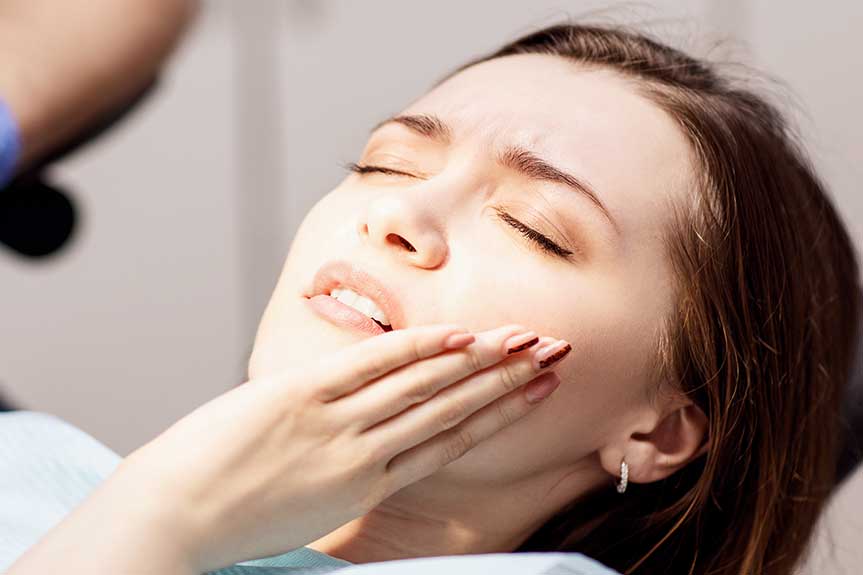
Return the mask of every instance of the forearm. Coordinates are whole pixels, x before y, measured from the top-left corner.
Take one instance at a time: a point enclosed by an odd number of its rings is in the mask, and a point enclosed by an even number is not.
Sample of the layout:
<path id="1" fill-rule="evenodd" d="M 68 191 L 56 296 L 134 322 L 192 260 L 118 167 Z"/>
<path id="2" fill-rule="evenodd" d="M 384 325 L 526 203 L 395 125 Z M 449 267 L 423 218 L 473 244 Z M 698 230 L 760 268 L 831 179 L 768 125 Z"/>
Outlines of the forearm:
<path id="1" fill-rule="evenodd" d="M 201 575 L 193 564 L 184 539 L 187 534 L 180 531 L 170 503 L 152 490 L 135 488 L 135 479 L 118 470 L 103 485 L 67 516 L 13 564 L 7 575 L 43 575 L 47 573 L 72 573 L 84 575 Z"/>
<path id="2" fill-rule="evenodd" d="M 151 79 L 159 65 L 175 44 L 194 13 L 197 3 L 193 0 L 17 0 L 0 0 L 0 96 L 6 101 L 19 123 L 22 137 L 22 153 L 18 166 L 23 167 L 75 133 L 97 117 L 131 97 Z"/>

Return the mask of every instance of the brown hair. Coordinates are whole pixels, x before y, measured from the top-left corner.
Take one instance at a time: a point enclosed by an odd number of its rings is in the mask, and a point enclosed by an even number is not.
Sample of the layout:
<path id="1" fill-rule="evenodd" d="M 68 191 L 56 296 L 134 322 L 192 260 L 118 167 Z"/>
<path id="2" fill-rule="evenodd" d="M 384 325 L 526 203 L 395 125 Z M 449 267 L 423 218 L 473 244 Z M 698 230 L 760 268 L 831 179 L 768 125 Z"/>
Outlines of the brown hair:
<path id="1" fill-rule="evenodd" d="M 603 67 L 635 80 L 636 89 L 671 116 L 691 144 L 699 177 L 693 205 L 675 207 L 675 224 L 667 232 L 667 246 L 676 274 L 676 308 L 657 347 L 657 374 L 689 396 L 708 416 L 707 453 L 664 481 L 633 486 L 621 497 L 610 487 L 571 503 L 522 543 L 516 551 L 580 551 L 624 573 L 789 574 L 802 556 L 817 517 L 833 484 L 837 457 L 839 398 L 851 370 L 852 343 L 856 334 L 858 269 L 852 244 L 822 185 L 779 111 L 762 97 L 720 75 L 713 66 L 625 28 L 566 24 L 534 32 L 458 69 L 493 59 L 522 53 L 557 55 L 587 67 Z"/>

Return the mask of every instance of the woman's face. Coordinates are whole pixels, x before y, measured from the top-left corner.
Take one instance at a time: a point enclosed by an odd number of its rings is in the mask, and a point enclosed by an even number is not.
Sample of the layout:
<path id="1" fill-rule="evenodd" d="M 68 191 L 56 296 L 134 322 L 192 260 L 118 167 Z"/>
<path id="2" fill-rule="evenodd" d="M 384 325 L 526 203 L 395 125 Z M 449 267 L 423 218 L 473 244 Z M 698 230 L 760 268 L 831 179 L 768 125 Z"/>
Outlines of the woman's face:
<path id="1" fill-rule="evenodd" d="M 661 238 L 669 222 L 669 204 L 685 200 L 690 184 L 690 150 L 671 118 L 637 92 L 632 82 L 606 70 L 590 69 L 551 55 L 517 55 L 481 63 L 455 75 L 402 111 L 400 120 L 387 122 L 373 132 L 357 163 L 389 171 L 350 174 L 311 209 L 300 226 L 258 332 L 249 369 L 250 379 L 272 374 L 367 337 L 368 333 L 329 322 L 310 309 L 306 298 L 319 267 L 340 259 L 373 276 L 389 289 L 402 309 L 402 327 L 451 322 L 479 332 L 513 322 L 572 343 L 572 351 L 556 370 L 563 385 L 528 416 L 501 431 L 439 472 L 466 482 L 502 483 L 571 465 L 617 439 L 650 406 L 650 364 L 663 318 L 672 310 L 672 274 Z M 522 233 L 527 227 L 550 239 L 550 252 Z"/>

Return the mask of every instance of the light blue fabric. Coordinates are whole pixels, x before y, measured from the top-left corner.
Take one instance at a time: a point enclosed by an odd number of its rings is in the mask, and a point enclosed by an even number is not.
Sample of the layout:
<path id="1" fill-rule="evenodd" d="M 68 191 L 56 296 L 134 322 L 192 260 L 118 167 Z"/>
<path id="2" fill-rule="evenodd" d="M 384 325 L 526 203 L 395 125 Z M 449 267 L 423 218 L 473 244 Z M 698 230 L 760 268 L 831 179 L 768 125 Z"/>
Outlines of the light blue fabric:
<path id="1" fill-rule="evenodd" d="M 21 555 L 75 507 L 111 473 L 121 461 L 121 457 L 86 433 L 54 416 L 38 412 L 18 411 L 0 414 L 0 574 L 4 571 Z M 281 555 L 244 562 L 209 573 L 216 575 L 316 575 L 330 572 L 352 564 L 311 549 L 303 547 Z"/>
<path id="2" fill-rule="evenodd" d="M 4 572 L 12 563 L 75 507 L 115 469 L 121 459 L 117 454 L 84 432 L 54 416 L 36 412 L 20 411 L 0 414 L 0 573 Z M 208 575 L 316 575 L 338 571 L 340 575 L 412 575 L 429 574 L 466 575 L 516 573 L 523 575 L 616 575 L 613 571 L 577 553 L 508 553 L 422 558 L 355 565 L 306 547 L 302 547 L 277 556 L 244 562 L 212 572 Z"/>
<path id="3" fill-rule="evenodd" d="M 0 99 L 0 190 L 4 187 L 14 173 L 14 169 L 17 162 L 21 146 L 18 126 L 11 111 L 2 99 Z"/>

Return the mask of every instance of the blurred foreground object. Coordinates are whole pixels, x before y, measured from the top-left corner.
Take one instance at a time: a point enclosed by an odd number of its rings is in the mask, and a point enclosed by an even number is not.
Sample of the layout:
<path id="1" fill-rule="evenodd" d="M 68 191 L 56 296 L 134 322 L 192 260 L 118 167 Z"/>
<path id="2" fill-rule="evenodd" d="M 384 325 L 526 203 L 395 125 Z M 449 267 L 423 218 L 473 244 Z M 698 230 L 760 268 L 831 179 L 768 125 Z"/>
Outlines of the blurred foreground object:
<path id="1" fill-rule="evenodd" d="M 196 12 L 197 3 L 193 0 L 33 0 L 0 0 L 0 97 L 10 109 L 18 125 L 21 138 L 21 151 L 17 165 L 18 174 L 27 172 L 73 140 L 112 113 L 123 109 L 151 85 L 164 61 L 171 52 Z"/>
<path id="2" fill-rule="evenodd" d="M 77 215 L 74 201 L 68 192 L 50 181 L 47 171 L 51 164 L 69 154 L 103 134 L 128 115 L 142 101 L 153 92 L 156 83 L 152 80 L 145 88 L 118 108 L 110 111 L 47 156 L 41 158 L 24 173 L 20 174 L 0 192 L 0 242 L 20 255 L 32 258 L 47 256 L 59 250 L 71 238 L 76 227 Z"/>
<path id="3" fill-rule="evenodd" d="M 72 237 L 76 221 L 74 203 L 68 194 L 49 181 L 45 171 L 49 165 L 100 135 L 122 118 L 152 91 L 159 70 L 198 9 L 195 0 L 66 0 L 60 3 L 49 0 L 0 0 L 0 98 L 10 110 L 20 136 L 20 152 L 15 165 L 16 177 L 0 191 L 0 242 L 18 254 L 29 257 L 40 257 L 56 252 Z"/>

